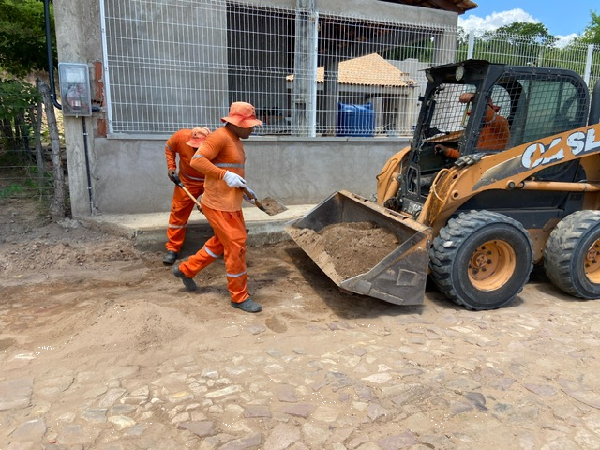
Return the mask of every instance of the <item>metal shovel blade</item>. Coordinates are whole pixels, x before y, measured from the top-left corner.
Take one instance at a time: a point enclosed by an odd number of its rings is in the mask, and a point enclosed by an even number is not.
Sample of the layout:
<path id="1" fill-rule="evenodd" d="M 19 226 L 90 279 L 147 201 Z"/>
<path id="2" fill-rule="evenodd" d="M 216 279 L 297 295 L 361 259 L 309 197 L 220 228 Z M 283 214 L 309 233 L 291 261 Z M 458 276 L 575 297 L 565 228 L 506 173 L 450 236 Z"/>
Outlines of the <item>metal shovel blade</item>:
<path id="1" fill-rule="evenodd" d="M 287 207 L 276 200 L 270 197 L 265 197 L 260 203 L 259 208 L 264 212 L 270 216 L 273 216 L 281 213 L 287 210 Z"/>
<path id="2" fill-rule="evenodd" d="M 276 200 L 270 197 L 265 197 L 262 201 L 257 198 L 249 189 L 244 188 L 244 192 L 250 199 L 254 200 L 254 204 L 263 212 L 270 216 L 274 216 L 288 209 L 287 207 Z"/>

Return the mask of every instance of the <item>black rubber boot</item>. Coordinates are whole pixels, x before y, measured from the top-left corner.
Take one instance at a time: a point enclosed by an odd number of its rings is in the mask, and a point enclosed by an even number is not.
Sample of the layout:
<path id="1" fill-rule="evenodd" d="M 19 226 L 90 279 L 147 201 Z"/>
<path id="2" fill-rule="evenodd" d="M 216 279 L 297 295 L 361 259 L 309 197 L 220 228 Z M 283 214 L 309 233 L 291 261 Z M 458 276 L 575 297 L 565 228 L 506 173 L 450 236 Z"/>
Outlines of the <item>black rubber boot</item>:
<path id="1" fill-rule="evenodd" d="M 186 276 L 180 271 L 178 266 L 174 266 L 172 270 L 173 275 L 178 278 L 181 278 L 183 283 L 188 291 L 194 291 L 198 288 L 196 284 L 192 278 Z"/>
<path id="2" fill-rule="evenodd" d="M 246 312 L 254 313 L 262 311 L 262 306 L 259 304 L 255 302 L 250 298 L 247 298 L 244 302 L 240 303 L 237 303 L 231 302 L 232 307 L 241 309 L 242 310 Z"/>
<path id="3" fill-rule="evenodd" d="M 178 253 L 171 250 L 169 250 L 163 259 L 163 264 L 168 266 L 173 265 L 178 256 Z"/>

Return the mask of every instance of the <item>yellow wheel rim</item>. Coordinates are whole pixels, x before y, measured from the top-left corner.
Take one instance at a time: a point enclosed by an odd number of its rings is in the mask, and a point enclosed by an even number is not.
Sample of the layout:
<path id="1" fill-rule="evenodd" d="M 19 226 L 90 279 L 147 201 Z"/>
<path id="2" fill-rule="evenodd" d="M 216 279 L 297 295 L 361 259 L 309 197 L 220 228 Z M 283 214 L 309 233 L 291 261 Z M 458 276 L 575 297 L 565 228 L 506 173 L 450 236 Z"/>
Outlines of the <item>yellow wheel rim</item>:
<path id="1" fill-rule="evenodd" d="M 596 284 L 600 283 L 600 239 L 597 239 L 588 250 L 584 262 L 584 269 L 586 276 L 591 282 Z"/>
<path id="2" fill-rule="evenodd" d="M 516 254 L 512 246 L 503 241 L 493 240 L 485 243 L 477 248 L 473 253 L 469 263 L 468 272 L 469 278 L 472 284 L 477 290 L 489 292 L 497 290 L 503 286 L 514 274 L 516 269 Z M 600 270 L 597 275 L 600 277 Z M 597 243 L 600 245 L 600 239 Z"/>

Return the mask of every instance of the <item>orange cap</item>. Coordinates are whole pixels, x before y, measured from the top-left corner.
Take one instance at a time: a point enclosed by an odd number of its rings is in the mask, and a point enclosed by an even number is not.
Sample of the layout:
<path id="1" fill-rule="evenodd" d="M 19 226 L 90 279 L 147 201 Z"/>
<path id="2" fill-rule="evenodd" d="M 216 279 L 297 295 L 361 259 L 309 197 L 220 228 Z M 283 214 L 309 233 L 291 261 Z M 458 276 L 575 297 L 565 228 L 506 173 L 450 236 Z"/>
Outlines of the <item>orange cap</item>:
<path id="1" fill-rule="evenodd" d="M 230 109 L 229 115 L 220 119 L 223 122 L 227 122 L 242 128 L 249 128 L 262 125 L 262 121 L 257 119 L 255 113 L 255 108 L 251 104 L 244 102 L 233 102 Z"/>
<path id="2" fill-rule="evenodd" d="M 210 133 L 209 129 L 205 127 L 196 127 L 192 129 L 190 140 L 186 143 L 190 146 L 196 148 L 200 147 L 200 146 L 205 139 Z"/>

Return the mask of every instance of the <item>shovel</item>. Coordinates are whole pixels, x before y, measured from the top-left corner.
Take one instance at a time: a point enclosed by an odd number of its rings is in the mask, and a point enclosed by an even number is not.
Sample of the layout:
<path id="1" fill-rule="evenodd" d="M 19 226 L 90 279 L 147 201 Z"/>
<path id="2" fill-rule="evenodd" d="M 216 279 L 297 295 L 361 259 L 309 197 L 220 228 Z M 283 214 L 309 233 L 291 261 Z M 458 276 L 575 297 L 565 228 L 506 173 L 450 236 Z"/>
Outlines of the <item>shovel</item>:
<path id="1" fill-rule="evenodd" d="M 243 188 L 244 192 L 254 203 L 258 208 L 270 216 L 273 216 L 287 210 L 288 208 L 271 197 L 267 197 L 261 201 L 247 189 Z M 176 185 L 183 189 L 190 199 L 192 199 L 196 204 L 200 212 L 202 212 L 202 204 L 192 195 L 181 181 L 177 173 L 175 173 L 171 179 Z"/>
<path id="2" fill-rule="evenodd" d="M 181 181 L 177 173 L 176 173 L 171 177 L 170 177 L 174 184 L 178 186 L 183 189 L 190 199 L 192 199 L 197 206 L 200 212 L 202 212 L 202 206 L 200 202 L 193 196 Z"/>
<path id="3" fill-rule="evenodd" d="M 249 190 L 247 188 L 243 188 L 243 190 L 246 195 L 260 210 L 264 212 L 270 216 L 273 216 L 287 210 L 288 208 L 274 199 L 270 197 L 266 197 L 261 201 Z"/>

